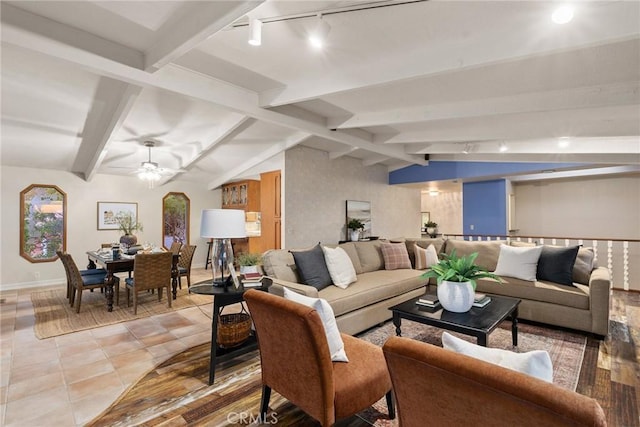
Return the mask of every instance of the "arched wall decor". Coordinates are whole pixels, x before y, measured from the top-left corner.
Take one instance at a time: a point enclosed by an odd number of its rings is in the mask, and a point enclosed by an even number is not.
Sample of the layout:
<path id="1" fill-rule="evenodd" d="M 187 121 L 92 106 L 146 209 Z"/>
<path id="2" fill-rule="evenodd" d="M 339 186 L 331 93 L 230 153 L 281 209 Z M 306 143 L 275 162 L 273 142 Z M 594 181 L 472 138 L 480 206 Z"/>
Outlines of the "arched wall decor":
<path id="1" fill-rule="evenodd" d="M 162 226 L 163 246 L 168 250 L 174 241 L 178 241 L 185 245 L 189 245 L 189 236 L 190 200 L 185 194 L 178 192 L 170 192 L 163 197 L 163 201 L 162 216 L 163 214 Z"/>
<path id="2" fill-rule="evenodd" d="M 64 251 L 66 247 L 66 193 L 54 185 L 33 184 L 20 192 L 20 255 L 32 263 L 41 262 L 52 262 L 58 259 L 56 251 Z"/>

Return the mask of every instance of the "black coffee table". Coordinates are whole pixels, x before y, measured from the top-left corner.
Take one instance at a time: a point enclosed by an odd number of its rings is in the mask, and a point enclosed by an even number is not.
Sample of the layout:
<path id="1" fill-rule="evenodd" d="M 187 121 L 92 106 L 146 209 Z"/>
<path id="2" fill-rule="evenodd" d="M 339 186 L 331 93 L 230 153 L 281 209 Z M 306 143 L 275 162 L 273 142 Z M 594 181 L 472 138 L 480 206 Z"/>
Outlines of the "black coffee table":
<path id="1" fill-rule="evenodd" d="M 518 306 L 521 300 L 514 298 L 492 295 L 488 295 L 492 298 L 490 303 L 483 307 L 473 307 L 470 311 L 463 313 L 455 313 L 440 308 L 436 310 L 418 305 L 415 302 L 422 297 L 415 298 L 389 308 L 393 313 L 393 322 L 396 327 L 396 334 L 401 337 L 401 319 L 405 319 L 476 337 L 478 345 L 486 347 L 488 335 L 504 320 L 509 316 L 512 321 L 512 338 L 513 346 L 517 346 Z"/>

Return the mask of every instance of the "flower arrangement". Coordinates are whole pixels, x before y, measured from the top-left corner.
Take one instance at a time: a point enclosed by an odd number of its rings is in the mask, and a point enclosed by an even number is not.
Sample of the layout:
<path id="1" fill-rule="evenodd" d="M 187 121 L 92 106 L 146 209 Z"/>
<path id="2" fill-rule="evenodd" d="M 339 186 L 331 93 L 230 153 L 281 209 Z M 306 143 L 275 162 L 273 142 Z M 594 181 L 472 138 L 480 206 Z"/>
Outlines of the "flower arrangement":
<path id="1" fill-rule="evenodd" d="M 116 220 L 119 226 L 119 230 L 123 232 L 126 235 L 132 235 L 134 231 L 138 230 L 143 231 L 143 227 L 142 223 L 136 221 L 133 216 L 131 212 L 124 212 L 126 213 L 121 213 L 116 216 Z"/>

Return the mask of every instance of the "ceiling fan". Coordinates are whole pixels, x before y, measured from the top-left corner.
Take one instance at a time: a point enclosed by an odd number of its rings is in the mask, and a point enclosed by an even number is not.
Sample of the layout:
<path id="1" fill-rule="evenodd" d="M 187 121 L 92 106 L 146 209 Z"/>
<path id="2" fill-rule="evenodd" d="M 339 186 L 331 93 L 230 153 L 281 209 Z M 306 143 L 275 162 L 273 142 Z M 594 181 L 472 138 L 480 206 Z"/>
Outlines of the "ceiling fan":
<path id="1" fill-rule="evenodd" d="M 171 175 L 173 171 L 159 167 L 159 163 L 151 161 L 151 150 L 155 145 L 155 141 L 145 141 L 144 146 L 148 148 L 148 160 L 141 162 L 141 164 L 136 173 L 140 179 L 148 181 L 149 185 L 149 188 L 153 188 L 155 182 L 160 180 L 164 176 Z"/>

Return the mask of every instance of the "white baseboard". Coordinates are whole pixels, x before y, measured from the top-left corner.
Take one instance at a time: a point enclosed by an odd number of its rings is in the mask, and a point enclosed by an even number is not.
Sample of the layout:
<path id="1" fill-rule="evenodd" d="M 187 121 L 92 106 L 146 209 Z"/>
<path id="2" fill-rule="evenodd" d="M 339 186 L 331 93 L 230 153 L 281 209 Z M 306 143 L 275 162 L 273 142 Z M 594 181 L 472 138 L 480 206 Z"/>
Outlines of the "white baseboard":
<path id="1" fill-rule="evenodd" d="M 22 290 L 24 289 L 37 288 L 55 285 L 64 285 L 66 282 L 66 278 L 59 278 L 61 279 L 39 280 L 41 281 L 24 282 L 8 284 L 4 284 L 0 285 L 0 291 Z"/>

